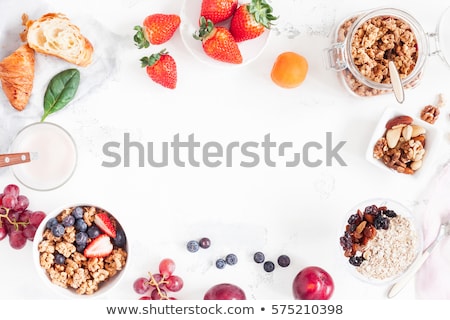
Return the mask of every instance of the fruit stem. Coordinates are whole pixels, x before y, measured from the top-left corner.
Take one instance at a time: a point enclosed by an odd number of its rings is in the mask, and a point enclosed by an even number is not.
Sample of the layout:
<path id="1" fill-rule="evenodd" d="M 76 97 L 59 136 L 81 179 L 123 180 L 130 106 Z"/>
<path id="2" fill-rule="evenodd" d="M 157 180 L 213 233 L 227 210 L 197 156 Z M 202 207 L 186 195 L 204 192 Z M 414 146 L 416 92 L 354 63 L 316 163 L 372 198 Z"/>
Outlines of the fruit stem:
<path id="1" fill-rule="evenodd" d="M 169 300 L 169 298 L 166 294 L 161 291 L 160 286 L 165 284 L 169 282 L 167 281 L 165 281 L 164 276 L 158 283 L 151 272 L 149 272 L 150 279 L 148 282 L 149 285 L 154 286 L 157 290 L 160 297 L 160 300 Z"/>
<path id="2" fill-rule="evenodd" d="M 19 226 L 25 226 L 29 224 L 29 222 L 24 222 L 26 221 L 20 222 L 16 222 L 18 221 L 12 220 L 9 216 L 9 214 L 10 208 L 7 208 L 2 206 L 0 209 L 2 209 L 6 212 L 4 213 L 0 213 L 0 226 L 1 228 L 2 224 L 1 218 L 5 218 L 10 224 L 14 225 L 14 226 L 17 232 L 19 228 Z"/>

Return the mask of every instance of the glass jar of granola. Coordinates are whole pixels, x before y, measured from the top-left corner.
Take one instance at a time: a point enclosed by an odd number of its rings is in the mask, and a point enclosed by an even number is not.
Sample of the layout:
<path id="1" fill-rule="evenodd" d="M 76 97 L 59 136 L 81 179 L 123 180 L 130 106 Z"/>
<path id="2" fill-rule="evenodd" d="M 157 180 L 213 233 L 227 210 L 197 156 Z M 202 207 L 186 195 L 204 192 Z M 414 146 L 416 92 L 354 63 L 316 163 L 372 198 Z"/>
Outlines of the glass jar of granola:
<path id="1" fill-rule="evenodd" d="M 427 57 L 431 55 L 439 55 L 450 66 L 449 32 L 450 28 L 450 8 L 445 11 L 435 33 L 426 33 L 418 21 L 408 13 L 402 10 L 393 8 L 380 8 L 374 10 L 358 13 L 346 19 L 337 26 L 331 47 L 326 49 L 325 53 L 327 68 L 337 71 L 342 81 L 352 94 L 363 97 L 374 96 L 393 92 L 388 66 L 389 61 L 393 61 L 399 73 L 403 89 L 413 88 L 418 84 L 422 76 Z"/>

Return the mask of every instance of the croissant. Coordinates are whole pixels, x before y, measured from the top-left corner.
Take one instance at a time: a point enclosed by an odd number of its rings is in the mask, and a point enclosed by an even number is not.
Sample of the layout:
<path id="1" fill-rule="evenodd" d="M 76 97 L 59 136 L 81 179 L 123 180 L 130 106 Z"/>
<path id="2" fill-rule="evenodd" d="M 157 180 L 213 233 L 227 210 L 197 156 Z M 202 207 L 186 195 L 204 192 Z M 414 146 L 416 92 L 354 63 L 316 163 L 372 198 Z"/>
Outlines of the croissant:
<path id="1" fill-rule="evenodd" d="M 33 87 L 35 63 L 35 51 L 26 44 L 23 44 L 15 51 L 10 55 L 4 58 L 0 63 L 0 77 L 2 88 L 10 103 L 13 107 L 19 111 L 24 110 L 28 103 Z"/>
<path id="2" fill-rule="evenodd" d="M 28 20 L 24 21 L 26 29 L 26 40 L 31 48 L 40 53 L 55 56 L 82 67 L 89 65 L 92 61 L 93 51 L 93 47 L 91 43 L 87 38 L 83 36 L 79 28 L 70 21 L 64 14 L 58 13 L 48 13 L 35 20 Z"/>

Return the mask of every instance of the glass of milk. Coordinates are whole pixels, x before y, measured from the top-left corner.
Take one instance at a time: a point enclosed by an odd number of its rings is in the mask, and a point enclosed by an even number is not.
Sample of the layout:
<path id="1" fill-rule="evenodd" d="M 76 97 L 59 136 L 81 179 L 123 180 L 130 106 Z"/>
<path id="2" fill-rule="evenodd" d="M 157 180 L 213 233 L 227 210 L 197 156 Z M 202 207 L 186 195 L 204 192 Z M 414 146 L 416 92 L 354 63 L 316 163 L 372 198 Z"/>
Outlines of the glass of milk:
<path id="1" fill-rule="evenodd" d="M 77 152 L 76 145 L 71 135 L 59 125 L 49 122 L 37 122 L 29 125 L 20 130 L 14 140 L 10 148 L 11 153 L 28 152 L 33 155 L 30 162 L 11 166 L 14 176 L 25 186 L 35 190 L 45 191 L 55 189 L 66 183 L 74 173 L 77 162 Z"/>

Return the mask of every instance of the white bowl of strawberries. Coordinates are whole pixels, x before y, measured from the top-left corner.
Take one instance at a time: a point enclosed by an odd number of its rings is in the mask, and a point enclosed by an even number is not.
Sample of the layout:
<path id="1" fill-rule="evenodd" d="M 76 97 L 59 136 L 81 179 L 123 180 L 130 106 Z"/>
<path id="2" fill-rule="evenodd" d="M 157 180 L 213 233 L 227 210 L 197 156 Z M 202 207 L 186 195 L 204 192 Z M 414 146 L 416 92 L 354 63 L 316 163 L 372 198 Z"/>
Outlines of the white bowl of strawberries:
<path id="1" fill-rule="evenodd" d="M 59 294 L 69 298 L 80 298 L 97 297 L 109 291 L 119 282 L 123 275 L 128 261 L 128 246 L 126 234 L 118 220 L 108 211 L 100 207 L 88 204 L 78 204 L 59 208 L 47 216 L 42 222 L 36 232 L 33 244 L 33 257 L 37 271 L 41 279 Z"/>
<path id="2" fill-rule="evenodd" d="M 185 0 L 180 14 L 181 20 L 180 31 L 183 42 L 192 55 L 201 61 L 214 66 L 236 67 L 246 65 L 254 60 L 261 54 L 267 43 L 270 32 L 270 29 L 277 17 L 273 15 L 272 7 L 264 0 Z M 257 21 L 253 15 L 247 12 L 246 6 L 253 6 L 258 13 L 254 16 L 263 17 Z"/>

